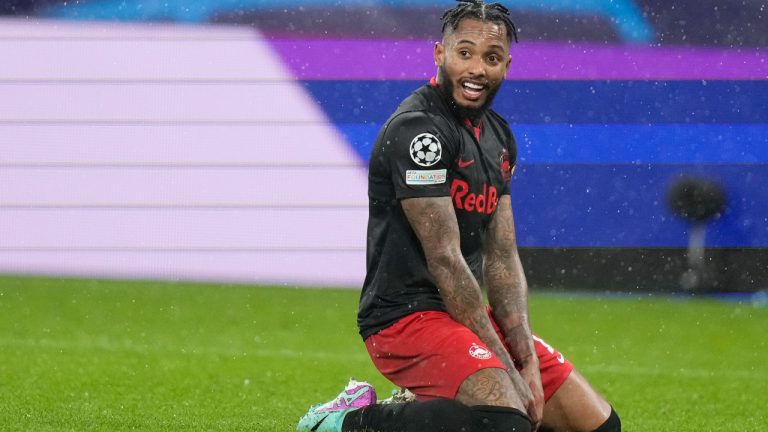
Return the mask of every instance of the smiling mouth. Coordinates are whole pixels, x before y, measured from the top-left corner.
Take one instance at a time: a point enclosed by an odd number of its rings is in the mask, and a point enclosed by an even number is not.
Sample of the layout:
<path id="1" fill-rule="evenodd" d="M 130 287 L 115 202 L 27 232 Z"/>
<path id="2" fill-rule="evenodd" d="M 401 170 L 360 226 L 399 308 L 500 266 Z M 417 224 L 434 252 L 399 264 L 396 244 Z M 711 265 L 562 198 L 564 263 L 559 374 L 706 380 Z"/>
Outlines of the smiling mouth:
<path id="1" fill-rule="evenodd" d="M 473 101 L 479 99 L 486 87 L 486 85 L 470 81 L 466 81 L 461 83 L 462 93 L 465 98 Z"/>

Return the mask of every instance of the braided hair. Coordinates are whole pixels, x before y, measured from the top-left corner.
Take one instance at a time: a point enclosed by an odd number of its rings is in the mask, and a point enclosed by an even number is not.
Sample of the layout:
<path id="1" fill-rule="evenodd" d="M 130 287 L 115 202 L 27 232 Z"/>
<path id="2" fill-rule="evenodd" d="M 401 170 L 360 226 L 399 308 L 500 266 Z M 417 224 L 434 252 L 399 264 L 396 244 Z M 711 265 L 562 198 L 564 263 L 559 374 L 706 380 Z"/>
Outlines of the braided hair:
<path id="1" fill-rule="evenodd" d="M 504 25 L 506 29 L 506 35 L 508 42 L 518 42 L 517 30 L 509 15 L 509 11 L 506 7 L 499 3 L 492 3 L 488 4 L 483 0 L 457 0 L 459 4 L 455 7 L 444 12 L 442 16 L 442 34 L 455 30 L 458 26 L 461 20 L 465 18 L 471 18 L 486 22 L 491 22 Z"/>

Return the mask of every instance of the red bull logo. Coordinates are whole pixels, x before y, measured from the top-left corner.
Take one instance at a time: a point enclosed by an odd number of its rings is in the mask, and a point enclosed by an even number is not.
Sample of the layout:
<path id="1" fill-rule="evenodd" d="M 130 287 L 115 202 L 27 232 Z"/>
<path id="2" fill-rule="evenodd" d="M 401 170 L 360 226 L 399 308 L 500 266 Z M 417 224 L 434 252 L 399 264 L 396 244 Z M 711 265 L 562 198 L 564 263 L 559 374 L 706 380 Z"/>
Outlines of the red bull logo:
<path id="1" fill-rule="evenodd" d="M 469 184 L 465 181 L 458 179 L 454 179 L 451 185 L 451 196 L 455 209 L 486 214 L 490 215 L 494 212 L 498 204 L 499 199 L 497 189 L 493 186 L 489 186 L 483 183 L 483 190 L 481 194 L 472 193 L 469 189 Z"/>

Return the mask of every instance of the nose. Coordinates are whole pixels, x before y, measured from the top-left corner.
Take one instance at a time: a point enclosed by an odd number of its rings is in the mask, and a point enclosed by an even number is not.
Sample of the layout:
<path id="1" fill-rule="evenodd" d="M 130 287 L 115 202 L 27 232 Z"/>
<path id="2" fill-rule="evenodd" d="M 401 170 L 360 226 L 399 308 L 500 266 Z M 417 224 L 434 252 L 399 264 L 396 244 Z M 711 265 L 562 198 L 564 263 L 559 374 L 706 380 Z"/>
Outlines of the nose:
<path id="1" fill-rule="evenodd" d="M 486 73 L 485 62 L 478 55 L 472 58 L 470 63 L 468 72 L 473 76 L 478 77 L 484 77 Z"/>

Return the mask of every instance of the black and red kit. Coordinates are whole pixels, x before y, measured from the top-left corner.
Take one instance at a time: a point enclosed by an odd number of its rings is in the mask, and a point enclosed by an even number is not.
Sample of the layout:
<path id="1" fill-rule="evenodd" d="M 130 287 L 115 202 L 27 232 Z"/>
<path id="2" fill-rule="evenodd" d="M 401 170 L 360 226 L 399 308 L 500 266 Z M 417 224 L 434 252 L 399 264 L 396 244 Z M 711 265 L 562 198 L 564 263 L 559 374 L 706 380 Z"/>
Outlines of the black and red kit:
<path id="1" fill-rule="evenodd" d="M 482 245 L 501 196 L 510 193 L 510 182 L 516 159 L 516 144 L 507 122 L 489 108 L 474 124 L 459 116 L 434 82 L 419 88 L 404 100 L 379 133 L 369 162 L 369 219 L 367 231 L 367 272 L 361 296 L 358 314 L 358 326 L 364 339 L 393 324 L 405 316 L 418 311 L 447 311 L 428 268 L 423 249 L 402 208 L 400 201 L 409 198 L 450 196 L 455 210 L 460 233 L 461 251 L 474 276 L 482 283 Z"/>

